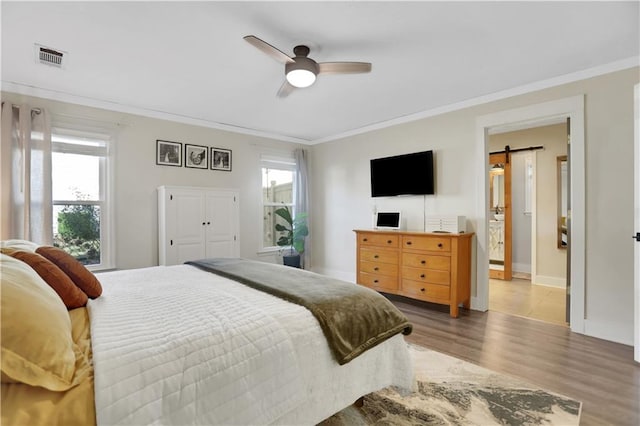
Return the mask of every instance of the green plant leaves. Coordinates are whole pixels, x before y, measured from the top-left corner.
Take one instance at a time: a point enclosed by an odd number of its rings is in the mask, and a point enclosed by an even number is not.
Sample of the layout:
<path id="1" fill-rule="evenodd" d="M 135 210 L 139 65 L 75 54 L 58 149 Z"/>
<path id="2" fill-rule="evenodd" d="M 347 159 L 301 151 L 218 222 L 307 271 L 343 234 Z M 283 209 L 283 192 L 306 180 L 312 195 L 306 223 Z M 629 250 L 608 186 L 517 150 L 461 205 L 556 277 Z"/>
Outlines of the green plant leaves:
<path id="1" fill-rule="evenodd" d="M 280 236 L 280 237 L 276 244 L 279 246 L 291 246 L 300 254 L 304 253 L 305 247 L 305 239 L 309 234 L 309 230 L 307 224 L 307 213 L 299 213 L 294 219 L 288 206 L 284 206 L 275 210 L 274 214 L 281 217 L 285 221 L 288 226 L 278 223 L 275 224 L 275 230 L 279 232 L 284 232 L 287 234 Z"/>

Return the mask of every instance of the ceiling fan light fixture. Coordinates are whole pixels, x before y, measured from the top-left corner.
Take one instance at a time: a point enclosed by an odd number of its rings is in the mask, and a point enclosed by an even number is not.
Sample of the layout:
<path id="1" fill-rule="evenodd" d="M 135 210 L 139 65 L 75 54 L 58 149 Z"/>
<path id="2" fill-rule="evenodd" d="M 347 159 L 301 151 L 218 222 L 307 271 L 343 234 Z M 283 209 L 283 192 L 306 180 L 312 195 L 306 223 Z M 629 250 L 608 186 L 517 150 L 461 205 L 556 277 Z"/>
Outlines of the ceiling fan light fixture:
<path id="1" fill-rule="evenodd" d="M 287 81 L 293 86 L 297 88 L 303 88 L 311 86 L 315 82 L 319 69 L 318 64 L 311 59 L 304 56 L 295 56 L 294 62 L 285 64 L 285 73 Z"/>
<path id="2" fill-rule="evenodd" d="M 303 88 L 311 86 L 316 80 L 316 75 L 311 71 L 304 69 L 295 69 L 290 71 L 286 74 L 286 78 L 289 83 L 293 86 L 299 88 Z"/>

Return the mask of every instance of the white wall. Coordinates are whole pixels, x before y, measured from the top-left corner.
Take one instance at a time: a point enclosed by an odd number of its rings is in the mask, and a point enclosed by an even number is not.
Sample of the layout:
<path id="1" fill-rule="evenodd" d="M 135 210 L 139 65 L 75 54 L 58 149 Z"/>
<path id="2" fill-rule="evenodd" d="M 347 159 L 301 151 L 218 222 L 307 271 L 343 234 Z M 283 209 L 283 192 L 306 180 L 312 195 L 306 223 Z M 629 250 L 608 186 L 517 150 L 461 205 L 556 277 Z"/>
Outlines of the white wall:
<path id="1" fill-rule="evenodd" d="M 634 68 L 502 100 L 314 146 L 312 159 L 313 169 L 312 193 L 316 221 L 312 224 L 314 261 L 316 268 L 331 275 L 355 279 L 355 239 L 352 229 L 369 228 L 372 206 L 375 201 L 389 208 L 401 209 L 409 218 L 408 228 L 420 230 L 423 213 L 467 215 L 469 231 L 476 230 L 477 180 L 485 178 L 477 174 L 474 154 L 476 149 L 475 123 L 477 117 L 490 113 L 585 94 L 586 174 L 586 286 L 585 321 L 587 333 L 631 344 L 633 332 L 633 240 L 628 236 L 633 234 L 633 87 L 639 80 L 639 68 Z M 373 158 L 433 148 L 436 152 L 437 194 L 433 196 L 375 200 L 370 197 L 369 180 L 369 160 Z M 472 294 L 476 295 L 476 284 L 472 281 Z"/>
<path id="2" fill-rule="evenodd" d="M 247 258 L 258 258 L 257 252 L 260 244 L 262 218 L 260 208 L 261 190 L 261 178 L 259 162 L 260 152 L 265 149 L 291 151 L 298 145 L 263 138 L 167 121 L 12 94 L 2 92 L 2 99 L 14 102 L 25 102 L 33 106 L 46 108 L 51 114 L 75 117 L 107 124 L 119 123 L 115 146 L 115 239 L 116 268 L 126 269 L 158 265 L 157 187 L 164 185 L 194 186 L 238 189 L 240 196 L 240 256 Z M 156 139 L 223 148 L 232 150 L 232 172 L 161 166 L 155 164 Z M 261 256 L 262 260 L 275 261 L 275 256 Z"/>
<path id="3" fill-rule="evenodd" d="M 450 129 L 463 126 L 473 141 L 475 123 L 471 120 L 463 124 L 453 115 L 448 114 L 430 119 L 431 126 L 424 120 L 314 146 L 312 160 L 314 173 L 311 184 L 314 209 L 314 221 L 312 225 L 314 264 L 317 270 L 355 282 L 355 235 L 352 230 L 371 228 L 372 213 L 374 208 L 381 210 L 401 210 L 406 221 L 406 230 L 424 230 L 424 215 L 453 214 L 464 214 L 471 215 L 476 205 L 471 183 L 475 180 L 473 167 L 463 167 L 473 163 L 475 151 L 467 148 L 464 134 L 451 134 Z M 430 149 L 434 150 L 435 158 L 436 195 L 371 198 L 370 188 L 369 159 Z"/>

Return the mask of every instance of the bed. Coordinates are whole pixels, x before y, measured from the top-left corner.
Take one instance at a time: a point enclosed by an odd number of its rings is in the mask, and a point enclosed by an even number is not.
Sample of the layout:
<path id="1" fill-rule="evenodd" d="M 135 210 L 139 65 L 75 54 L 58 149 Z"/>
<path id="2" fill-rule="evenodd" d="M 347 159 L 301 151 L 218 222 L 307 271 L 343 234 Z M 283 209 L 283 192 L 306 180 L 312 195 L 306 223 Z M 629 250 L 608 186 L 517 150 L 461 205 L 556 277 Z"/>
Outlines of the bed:
<path id="1" fill-rule="evenodd" d="M 0 253 L 2 265 L 2 424 L 99 424 L 316 424 L 353 403 L 362 396 L 390 385 L 411 388 L 413 384 L 412 364 L 402 333 L 410 332 L 410 326 L 373 343 L 370 338 L 357 354 L 340 358 L 328 339 L 323 321 L 312 314 L 310 309 L 256 289 L 244 283 L 193 265 L 164 266 L 96 274 L 102 289 L 100 297 L 89 298 L 86 306 L 68 309 L 55 291 L 28 266 L 11 256 Z M 4 337 L 15 340 L 16 349 L 38 354 L 45 363 L 61 354 L 41 354 L 38 346 L 48 339 L 67 342 L 67 347 L 59 350 L 66 358 L 63 368 L 42 379 L 39 367 L 22 377 L 24 365 L 10 365 Z M 273 264 L 279 274 L 289 274 L 290 268 Z M 22 291 L 28 281 L 27 301 L 24 295 L 13 297 L 12 293 Z M 55 306 L 53 319 L 40 315 Z M 54 371 L 59 365 L 44 365 Z M 345 312 L 346 322 L 354 317 Z M 45 349 L 53 350 L 48 342 Z"/>

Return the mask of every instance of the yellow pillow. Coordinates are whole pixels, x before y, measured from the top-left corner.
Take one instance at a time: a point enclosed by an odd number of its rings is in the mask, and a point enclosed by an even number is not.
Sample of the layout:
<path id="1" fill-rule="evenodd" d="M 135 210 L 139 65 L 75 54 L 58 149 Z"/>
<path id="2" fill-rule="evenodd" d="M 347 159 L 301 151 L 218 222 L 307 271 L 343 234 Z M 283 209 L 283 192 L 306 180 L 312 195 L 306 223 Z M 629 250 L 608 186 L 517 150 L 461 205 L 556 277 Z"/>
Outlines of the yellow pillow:
<path id="1" fill-rule="evenodd" d="M 0 254 L 1 308 L 1 371 L 11 379 L 34 386 L 38 386 L 55 391 L 67 390 L 76 384 L 74 379 L 76 358 L 70 318 L 64 303 L 52 288 L 44 282 L 40 276 L 25 263 L 4 254 Z"/>

